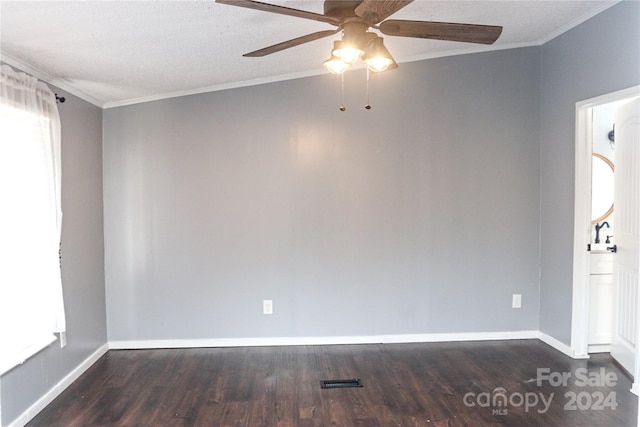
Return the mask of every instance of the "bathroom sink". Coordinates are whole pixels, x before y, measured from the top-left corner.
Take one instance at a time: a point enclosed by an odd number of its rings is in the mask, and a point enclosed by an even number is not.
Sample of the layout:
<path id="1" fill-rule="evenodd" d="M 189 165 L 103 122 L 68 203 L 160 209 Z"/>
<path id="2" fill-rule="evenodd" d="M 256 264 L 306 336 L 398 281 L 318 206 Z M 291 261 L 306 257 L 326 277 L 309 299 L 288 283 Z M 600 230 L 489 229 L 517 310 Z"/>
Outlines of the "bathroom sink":
<path id="1" fill-rule="evenodd" d="M 591 252 L 594 253 L 600 253 L 609 252 L 606 247 L 611 247 L 615 244 L 611 243 L 601 243 L 597 244 L 591 244 Z"/>

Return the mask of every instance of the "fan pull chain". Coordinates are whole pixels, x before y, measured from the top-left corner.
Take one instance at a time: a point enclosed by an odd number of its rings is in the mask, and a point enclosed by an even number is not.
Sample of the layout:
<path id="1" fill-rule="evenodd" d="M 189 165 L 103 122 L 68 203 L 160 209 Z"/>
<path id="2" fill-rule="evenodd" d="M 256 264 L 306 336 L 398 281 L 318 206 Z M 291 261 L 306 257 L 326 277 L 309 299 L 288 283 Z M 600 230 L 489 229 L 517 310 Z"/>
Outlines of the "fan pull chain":
<path id="1" fill-rule="evenodd" d="M 367 66 L 367 70 L 366 89 L 366 102 L 365 109 L 370 110 L 371 108 L 371 106 L 369 102 L 370 100 L 370 71 L 368 67 Z"/>
<path id="2" fill-rule="evenodd" d="M 346 109 L 346 108 L 344 104 L 344 72 L 342 72 L 341 75 L 341 105 L 339 109 L 344 112 Z"/>

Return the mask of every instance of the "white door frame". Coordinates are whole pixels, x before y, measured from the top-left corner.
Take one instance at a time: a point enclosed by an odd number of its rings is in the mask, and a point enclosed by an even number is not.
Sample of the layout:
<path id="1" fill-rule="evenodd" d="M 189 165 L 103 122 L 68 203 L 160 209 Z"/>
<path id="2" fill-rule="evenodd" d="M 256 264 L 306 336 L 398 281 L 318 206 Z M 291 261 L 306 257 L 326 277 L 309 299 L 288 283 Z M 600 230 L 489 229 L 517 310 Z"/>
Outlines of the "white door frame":
<path id="1" fill-rule="evenodd" d="M 588 326 L 590 262 L 587 246 L 590 242 L 591 224 L 591 173 L 592 151 L 592 116 L 593 108 L 602 105 L 635 97 L 640 94 L 640 85 L 581 101 L 576 103 L 575 171 L 574 243 L 573 254 L 573 290 L 571 348 L 574 358 L 588 358 Z"/>

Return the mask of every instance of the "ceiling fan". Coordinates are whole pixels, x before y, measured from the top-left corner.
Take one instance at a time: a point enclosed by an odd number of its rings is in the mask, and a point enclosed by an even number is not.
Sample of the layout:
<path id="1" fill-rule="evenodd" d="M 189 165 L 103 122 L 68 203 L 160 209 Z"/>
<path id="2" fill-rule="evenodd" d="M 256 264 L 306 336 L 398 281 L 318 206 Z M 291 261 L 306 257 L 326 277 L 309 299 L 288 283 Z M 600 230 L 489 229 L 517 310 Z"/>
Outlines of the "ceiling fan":
<path id="1" fill-rule="evenodd" d="M 325 0 L 323 14 L 250 0 L 216 0 L 217 3 L 225 4 L 274 13 L 319 21 L 333 25 L 336 29 L 320 31 L 289 40 L 264 48 L 244 54 L 245 57 L 261 57 L 335 34 L 342 30 L 342 39 L 335 42 L 329 59 L 323 63 L 330 72 L 340 74 L 361 57 L 370 70 L 376 72 L 397 68 L 397 64 L 383 43 L 383 39 L 375 33 L 368 31 L 371 27 L 386 35 L 486 44 L 493 44 L 503 31 L 501 26 L 424 21 L 400 20 L 384 20 L 414 0 Z"/>

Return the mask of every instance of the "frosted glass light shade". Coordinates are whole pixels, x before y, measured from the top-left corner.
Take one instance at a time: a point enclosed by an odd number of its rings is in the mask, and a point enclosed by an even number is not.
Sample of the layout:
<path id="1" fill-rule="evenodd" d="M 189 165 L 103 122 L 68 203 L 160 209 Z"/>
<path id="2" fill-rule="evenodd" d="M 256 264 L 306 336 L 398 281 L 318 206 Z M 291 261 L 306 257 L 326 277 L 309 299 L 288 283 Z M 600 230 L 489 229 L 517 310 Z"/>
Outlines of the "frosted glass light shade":
<path id="1" fill-rule="evenodd" d="M 350 65 L 334 55 L 332 55 L 331 58 L 323 62 L 323 64 L 331 74 L 340 74 L 347 70 L 350 66 Z"/>
<path id="2" fill-rule="evenodd" d="M 372 36 L 373 38 L 367 48 L 364 56 L 364 60 L 370 71 L 377 72 L 381 72 L 386 70 L 395 62 L 383 43 L 383 38 L 376 36 Z"/>
<path id="3" fill-rule="evenodd" d="M 391 59 L 383 57 L 375 57 L 365 60 L 365 61 L 370 71 L 375 72 L 381 72 L 386 70 L 393 62 Z"/>
<path id="4" fill-rule="evenodd" d="M 352 64 L 365 54 L 363 51 L 353 45 L 342 40 L 334 42 L 334 48 L 332 54 L 344 62 L 348 64 Z"/>

